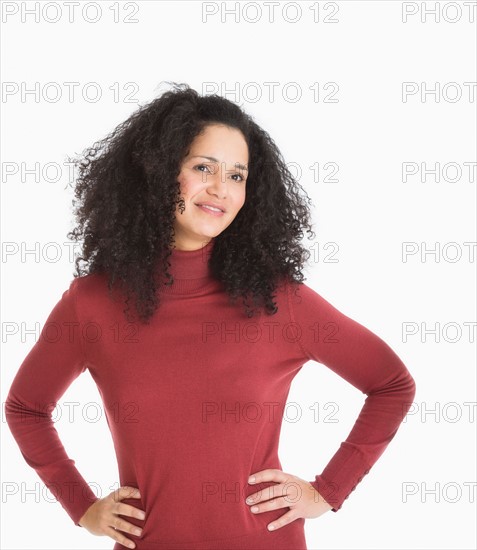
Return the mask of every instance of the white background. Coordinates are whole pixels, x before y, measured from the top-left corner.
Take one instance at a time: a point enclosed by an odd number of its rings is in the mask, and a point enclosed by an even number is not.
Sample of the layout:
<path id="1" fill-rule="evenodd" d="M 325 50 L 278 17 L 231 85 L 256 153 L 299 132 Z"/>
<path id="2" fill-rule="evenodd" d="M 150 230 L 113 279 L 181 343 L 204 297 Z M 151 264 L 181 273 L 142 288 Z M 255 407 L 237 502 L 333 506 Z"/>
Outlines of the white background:
<path id="1" fill-rule="evenodd" d="M 406 364 L 418 385 L 414 406 L 389 447 L 337 513 L 331 512 L 305 523 L 308 549 L 468 549 L 476 547 L 475 360 L 475 251 L 475 246 L 476 52 L 475 2 L 403 2 L 396 1 L 282 2 L 271 19 L 266 3 L 237 2 L 237 15 L 224 15 L 224 3 L 149 1 L 116 4 L 119 21 L 114 22 L 113 2 L 79 4 L 71 23 L 65 2 L 38 2 L 38 19 L 21 11 L 34 8 L 34 2 L 3 2 L 2 11 L 2 390 L 2 484 L 1 547 L 6 549 L 113 548 L 113 539 L 94 536 L 74 524 L 22 458 L 5 421 L 3 406 L 10 383 L 36 338 L 34 334 L 22 336 L 21 322 L 29 329 L 40 326 L 73 278 L 73 257 L 69 255 L 66 234 L 72 227 L 73 184 L 63 162 L 101 138 L 136 110 L 138 103 L 124 101 L 128 93 L 142 105 L 169 88 L 163 81 L 185 82 L 201 93 L 218 93 L 241 105 L 274 139 L 288 162 L 301 166 L 300 182 L 312 198 L 315 241 L 303 241 L 321 252 L 306 268 L 307 283 L 336 307 L 383 338 Z M 323 468 L 350 431 L 365 396 L 320 364 L 308 362 L 294 380 L 289 398 L 303 409 L 318 401 L 320 422 L 313 422 L 310 414 L 296 422 L 284 420 L 280 444 L 282 469 L 311 481 Z M 70 386 L 58 406 L 62 414 L 56 425 L 68 453 L 86 480 L 97 483 L 102 497 L 117 488 L 118 472 L 111 438 L 104 415 L 96 422 L 80 419 L 68 423 L 66 402 L 102 403 L 95 384 L 87 371 Z M 37 161 L 42 170 L 48 162 L 64 167 L 57 182 L 53 175 L 9 173 L 13 166 L 33 168 Z M 330 402 L 339 405 L 338 424 L 324 421 Z M 440 182 L 431 173 L 421 179 L 421 162 L 430 169 L 440 162 Z M 419 171 L 403 182 L 402 163 L 414 163 Z M 79 83 L 70 102 L 64 81 Z M 417 333 L 404 337 L 404 326 L 416 326 Z M 34 89 L 37 82 L 39 93 L 22 96 L 22 88 Z M 416 250 L 403 259 L 403 242 Z M 416 91 L 404 98 L 403 83 Z M 332 171 L 327 163 L 334 163 L 339 170 L 327 181 Z M 320 178 L 309 167 L 319 162 Z M 55 89 L 54 82 L 63 95 L 55 101 Z M 427 332 L 437 325 L 439 337 Z M 103 95 L 93 102 L 95 88 Z M 420 254 L 437 247 L 437 254 Z M 116 100 L 110 86 L 120 91 Z M 415 490 L 405 498 L 405 487 Z M 205 9 L 218 12 L 206 17 Z"/>

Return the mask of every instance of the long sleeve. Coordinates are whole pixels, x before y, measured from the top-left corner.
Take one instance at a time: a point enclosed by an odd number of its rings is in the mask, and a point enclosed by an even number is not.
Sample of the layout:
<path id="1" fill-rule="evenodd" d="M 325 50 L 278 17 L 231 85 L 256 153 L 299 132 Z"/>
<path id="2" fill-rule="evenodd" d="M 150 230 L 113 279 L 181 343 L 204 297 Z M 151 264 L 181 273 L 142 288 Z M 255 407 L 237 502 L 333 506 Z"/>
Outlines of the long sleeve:
<path id="1" fill-rule="evenodd" d="M 11 385 L 5 404 L 6 420 L 13 435 L 27 464 L 33 468 L 54 496 L 59 501 L 76 525 L 91 504 L 98 499 L 75 466 L 75 461 L 68 456 L 55 428 L 51 414 L 60 398 L 69 386 L 86 368 L 81 337 L 81 332 L 76 312 L 76 301 L 77 279 L 74 279 L 50 313 L 38 339 L 22 363 Z"/>
<path id="2" fill-rule="evenodd" d="M 298 332 L 297 342 L 305 356 L 326 366 L 366 395 L 364 404 L 351 431 L 324 469 L 311 483 L 332 507 L 334 512 L 338 511 L 344 502 L 382 454 L 395 435 L 413 400 L 416 389 L 414 380 L 404 364 L 388 344 L 368 329 L 339 311 L 316 292 L 305 284 L 293 283 L 287 287 L 292 321 L 297 324 Z"/>

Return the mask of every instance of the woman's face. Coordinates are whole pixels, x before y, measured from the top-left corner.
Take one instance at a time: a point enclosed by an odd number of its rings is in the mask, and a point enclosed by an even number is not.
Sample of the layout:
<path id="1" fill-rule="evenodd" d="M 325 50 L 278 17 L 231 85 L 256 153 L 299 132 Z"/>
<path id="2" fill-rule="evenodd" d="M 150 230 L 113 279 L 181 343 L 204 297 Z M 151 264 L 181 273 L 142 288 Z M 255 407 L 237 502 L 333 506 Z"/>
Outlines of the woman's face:
<path id="1" fill-rule="evenodd" d="M 245 202 L 248 156 L 248 148 L 242 133 L 237 129 L 215 123 L 206 126 L 204 132 L 197 136 L 192 143 L 188 155 L 183 159 L 178 180 L 182 197 L 184 201 L 182 214 L 180 202 L 176 208 L 174 227 L 174 245 L 179 250 L 196 250 L 201 248 L 230 225 Z M 221 208 L 220 212 L 210 210 L 202 205 L 208 204 Z"/>

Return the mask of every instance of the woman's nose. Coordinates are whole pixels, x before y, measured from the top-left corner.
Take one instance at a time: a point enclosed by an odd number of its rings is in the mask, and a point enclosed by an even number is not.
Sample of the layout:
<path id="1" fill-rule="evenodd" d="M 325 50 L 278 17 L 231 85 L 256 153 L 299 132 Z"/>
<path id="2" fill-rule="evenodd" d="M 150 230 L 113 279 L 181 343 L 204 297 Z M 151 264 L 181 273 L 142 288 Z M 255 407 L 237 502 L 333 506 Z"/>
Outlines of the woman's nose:
<path id="1" fill-rule="evenodd" d="M 210 187 L 217 192 L 219 197 L 224 198 L 227 194 L 227 177 L 225 171 L 221 170 L 217 170 L 212 176 L 209 180 Z"/>

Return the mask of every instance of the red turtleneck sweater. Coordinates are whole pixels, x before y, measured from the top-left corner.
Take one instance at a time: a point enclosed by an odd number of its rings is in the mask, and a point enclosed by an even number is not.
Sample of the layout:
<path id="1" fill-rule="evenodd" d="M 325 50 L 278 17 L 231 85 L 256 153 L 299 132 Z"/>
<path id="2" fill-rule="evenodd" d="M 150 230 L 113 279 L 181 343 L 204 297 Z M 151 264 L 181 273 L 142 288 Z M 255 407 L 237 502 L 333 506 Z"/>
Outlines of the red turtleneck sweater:
<path id="1" fill-rule="evenodd" d="M 64 449 L 51 418 L 51 406 L 86 368 L 99 388 L 116 452 L 121 484 L 140 488 L 141 498 L 122 500 L 147 512 L 144 521 L 125 516 L 126 520 L 143 528 L 142 537 L 126 533 L 139 550 L 278 549 L 306 549 L 303 517 L 273 532 L 266 526 L 286 512 L 288 507 L 254 515 L 244 498 L 276 483 L 272 482 L 249 485 L 248 475 L 269 468 L 282 469 L 277 453 L 282 419 L 291 382 L 308 359 L 322 363 L 368 396 L 353 428 L 324 469 L 311 483 L 336 511 L 378 459 L 396 433 L 415 395 L 415 382 L 397 354 L 374 333 L 342 313 L 305 284 L 288 283 L 280 286 L 276 294 L 277 314 L 270 316 L 262 311 L 258 317 L 246 318 L 240 299 L 232 305 L 221 284 L 212 277 L 207 261 L 215 240 L 196 251 L 173 250 L 170 270 L 175 279 L 173 286 L 161 288 L 161 303 L 149 326 L 137 323 L 120 338 L 112 327 L 126 327 L 122 301 L 108 298 L 106 275 L 94 274 L 74 279 L 47 318 L 44 332 L 25 358 L 11 386 L 6 402 L 6 419 L 25 460 L 54 494 L 76 525 L 96 497 Z M 126 548 L 115 542 L 115 550 Z"/>

